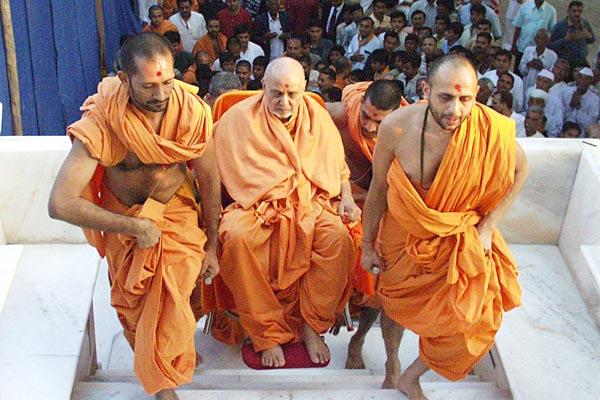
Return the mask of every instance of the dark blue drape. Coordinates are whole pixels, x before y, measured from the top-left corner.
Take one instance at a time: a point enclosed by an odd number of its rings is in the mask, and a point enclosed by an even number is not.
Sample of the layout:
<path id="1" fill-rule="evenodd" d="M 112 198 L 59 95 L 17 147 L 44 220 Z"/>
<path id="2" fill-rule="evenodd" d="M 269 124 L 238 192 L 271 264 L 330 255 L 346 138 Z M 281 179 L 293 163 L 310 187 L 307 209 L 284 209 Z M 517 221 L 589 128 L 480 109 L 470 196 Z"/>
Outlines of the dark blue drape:
<path id="1" fill-rule="evenodd" d="M 101 78 L 99 50 L 99 38 L 94 0 L 11 0 L 11 11 L 15 40 L 19 80 L 24 135 L 63 135 L 67 125 L 80 118 L 79 108 L 87 96 L 94 93 Z M 141 29 L 128 0 L 104 0 L 104 13 L 107 67 L 110 72 L 113 56 L 118 49 L 120 35 L 137 32 Z M 3 105 L 2 135 L 11 135 L 10 98 L 8 89 L 4 48 L 0 42 L 0 101 Z"/>

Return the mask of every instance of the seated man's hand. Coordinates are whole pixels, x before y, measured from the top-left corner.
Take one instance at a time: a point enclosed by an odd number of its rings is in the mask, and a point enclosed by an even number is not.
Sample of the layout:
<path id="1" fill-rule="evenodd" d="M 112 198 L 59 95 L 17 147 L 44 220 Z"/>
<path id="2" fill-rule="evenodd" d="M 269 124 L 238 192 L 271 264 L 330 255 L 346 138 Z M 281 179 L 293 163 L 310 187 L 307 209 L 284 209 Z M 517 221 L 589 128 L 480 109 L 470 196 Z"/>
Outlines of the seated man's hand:
<path id="1" fill-rule="evenodd" d="M 491 251 L 492 243 L 493 229 L 484 222 L 479 224 L 478 224 L 477 228 L 483 249 L 486 254 L 487 254 Z"/>
<path id="2" fill-rule="evenodd" d="M 352 196 L 342 196 L 340 203 L 339 202 L 338 212 L 344 223 L 355 222 L 359 220 L 361 215 L 361 210 L 356 204 Z"/>

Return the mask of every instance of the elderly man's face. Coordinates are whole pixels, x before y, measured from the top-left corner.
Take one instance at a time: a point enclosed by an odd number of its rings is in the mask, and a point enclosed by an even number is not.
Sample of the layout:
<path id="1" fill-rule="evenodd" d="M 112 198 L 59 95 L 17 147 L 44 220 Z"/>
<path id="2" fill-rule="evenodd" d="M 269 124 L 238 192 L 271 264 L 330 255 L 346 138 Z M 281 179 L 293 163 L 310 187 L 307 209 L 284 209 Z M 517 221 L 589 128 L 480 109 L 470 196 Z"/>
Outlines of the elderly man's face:
<path id="1" fill-rule="evenodd" d="M 302 100 L 306 83 L 304 76 L 301 68 L 297 71 L 295 70 L 283 71 L 278 74 L 266 74 L 264 81 L 264 96 L 269 112 L 279 119 L 283 122 L 287 122 L 292 116 L 297 114 L 300 104 Z"/>
<path id="2" fill-rule="evenodd" d="M 300 58 L 302 55 L 302 45 L 300 40 L 296 39 L 289 39 L 287 42 L 287 48 L 286 50 L 287 56 L 294 58 Z"/>
<path id="3" fill-rule="evenodd" d="M 525 121 L 525 127 L 527 135 L 530 136 L 534 135 L 536 132 L 540 131 L 540 132 L 544 130 L 543 115 L 536 111 L 531 111 L 527 113 Z"/>

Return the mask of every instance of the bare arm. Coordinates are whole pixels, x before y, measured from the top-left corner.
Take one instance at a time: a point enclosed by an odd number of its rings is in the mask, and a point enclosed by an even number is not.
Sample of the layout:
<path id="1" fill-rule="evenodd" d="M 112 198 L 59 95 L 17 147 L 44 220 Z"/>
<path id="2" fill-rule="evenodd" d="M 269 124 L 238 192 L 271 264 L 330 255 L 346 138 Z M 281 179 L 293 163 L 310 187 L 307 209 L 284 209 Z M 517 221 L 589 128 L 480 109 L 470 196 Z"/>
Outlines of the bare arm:
<path id="1" fill-rule="evenodd" d="M 83 198 L 82 193 L 92 177 L 98 164 L 97 160 L 93 159 L 89 154 L 83 143 L 76 138 L 73 146 L 61 168 L 54 184 L 50 197 L 48 205 L 49 214 L 51 218 L 62 220 L 81 227 L 110 232 L 122 233 L 138 237 L 144 230 L 149 229 L 148 224 L 154 225 L 151 221 L 126 216 L 108 211 Z"/>
<path id="2" fill-rule="evenodd" d="M 204 226 L 207 236 L 207 242 L 205 246 L 206 255 L 201 270 L 201 275 L 206 284 L 211 284 L 212 280 L 220 271 L 217 254 L 218 240 L 218 228 L 220 219 L 221 207 L 221 180 L 216 160 L 215 139 L 209 141 L 208 146 L 203 155 L 198 159 L 194 160 L 194 168 L 195 176 L 199 184 L 199 192 L 203 216 Z"/>
<path id="3" fill-rule="evenodd" d="M 479 231 L 483 246 L 486 251 L 491 249 L 491 245 L 492 233 L 506 212 L 514 202 L 520 193 L 528 175 L 528 163 L 524 152 L 519 144 L 517 142 L 516 147 L 515 174 L 514 182 L 512 187 L 508 193 L 500 202 L 494 210 L 487 214 L 480 222 L 477 227 Z"/>
<path id="4" fill-rule="evenodd" d="M 391 164 L 394 159 L 394 148 L 395 144 L 393 126 L 385 121 L 379 126 L 378 140 L 374 150 L 373 165 L 373 176 L 366 199 L 364 210 L 363 225 L 363 242 L 373 244 L 379 228 L 379 222 L 385 211 L 387 206 L 387 198 L 386 196 L 388 188 L 387 179 L 387 173 Z"/>
<path id="5" fill-rule="evenodd" d="M 394 151 L 395 145 L 395 133 L 391 122 L 388 118 L 379 126 L 378 139 L 374 152 L 373 165 L 373 176 L 367 196 L 364 209 L 363 224 L 363 237 L 361 247 L 362 251 L 361 264 L 363 268 L 374 273 L 378 272 L 377 268 L 384 264 L 375 250 L 374 242 L 379 228 L 380 221 L 387 207 L 387 192 L 388 188 L 387 179 L 387 173 L 391 164 L 395 157 Z"/>
<path id="6" fill-rule="evenodd" d="M 204 225 L 208 239 L 206 249 L 216 251 L 218 243 L 218 231 L 221 209 L 221 183 L 220 174 L 217 166 L 214 140 L 210 140 L 207 148 L 201 157 L 193 161 L 195 176 L 199 184 L 199 192 L 202 209 Z"/>

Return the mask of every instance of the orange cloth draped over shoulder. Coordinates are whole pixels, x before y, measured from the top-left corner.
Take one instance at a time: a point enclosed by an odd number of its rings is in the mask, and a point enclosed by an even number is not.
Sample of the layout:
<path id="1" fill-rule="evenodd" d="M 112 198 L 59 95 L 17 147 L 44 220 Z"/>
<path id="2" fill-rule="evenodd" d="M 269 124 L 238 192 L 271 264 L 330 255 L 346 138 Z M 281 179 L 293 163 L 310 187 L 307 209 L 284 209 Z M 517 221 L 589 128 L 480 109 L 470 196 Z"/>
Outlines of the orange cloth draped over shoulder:
<path id="1" fill-rule="evenodd" d="M 163 35 L 164 33 L 169 31 L 178 32 L 178 28 L 173 24 L 167 20 L 163 20 L 161 24 L 158 28 L 155 27 L 151 24 L 146 25 L 143 29 L 143 32 L 152 32 L 157 33 Z"/>
<path id="2" fill-rule="evenodd" d="M 208 53 L 210 60 L 210 64 L 211 66 L 222 53 L 226 52 L 226 47 L 227 37 L 223 33 L 219 32 L 217 40 L 218 40 L 220 48 L 220 52 L 215 49 L 214 43 L 210 35 L 206 34 L 199 39 L 194 46 L 192 52 L 194 56 L 200 51 L 204 51 Z"/>
<path id="3" fill-rule="evenodd" d="M 324 107 L 305 93 L 296 116 L 288 123 L 284 124 L 269 112 L 263 94 L 259 93 L 237 103 L 221 116 L 215 127 L 217 161 L 224 186 L 234 202 L 225 209 L 219 231 L 222 248 L 220 261 L 221 277 L 232 294 L 240 321 L 253 343 L 255 351 L 261 351 L 277 345 L 299 340 L 299 330 L 304 320 L 317 332 L 324 333 L 335 321 L 335 312 L 343 308 L 350 292 L 348 284 L 354 252 L 351 239 L 337 212 L 335 203 L 340 193 L 342 183 L 349 179 L 349 171 L 344 159 L 343 147 L 336 127 Z M 231 98 L 241 96 L 243 92 L 231 92 L 221 96 Z"/>
<path id="4" fill-rule="evenodd" d="M 164 18 L 167 19 L 172 15 L 177 12 L 177 0 L 163 0 L 161 4 L 161 7 L 163 11 Z M 199 8 L 198 1 L 196 0 L 191 0 L 192 11 L 199 12 Z"/>
<path id="5" fill-rule="evenodd" d="M 365 82 L 359 82 L 345 87 L 342 93 L 342 100 L 346 112 L 348 124 L 348 133 L 352 139 L 358 146 L 365 157 L 371 162 L 373 161 L 373 154 L 377 138 L 378 137 L 368 138 L 363 135 L 360 124 L 360 114 L 364 96 L 368 88 L 373 82 L 367 81 Z M 362 238 L 362 222 L 351 229 L 351 233 L 357 247 L 357 253 L 353 285 L 356 290 L 364 295 L 369 297 L 375 295 L 376 280 L 376 276 L 364 270 L 360 263 L 360 245 Z M 380 306 L 379 302 L 373 299 L 361 299 L 360 302 L 370 306 Z M 400 107 L 408 106 L 408 102 L 402 97 Z"/>
<path id="6" fill-rule="evenodd" d="M 143 205 L 138 204 L 128 207 L 112 194 L 103 182 L 104 168 L 114 166 L 123 160 L 128 152 L 132 152 L 145 164 L 176 164 L 199 158 L 203 153 L 211 133 L 212 124 L 209 107 L 197 97 L 175 84 L 158 135 L 143 114 L 131 104 L 128 88 L 115 77 L 105 79 L 98 85 L 98 93 L 88 98 L 82 106 L 83 118 L 68 127 L 68 134 L 82 142 L 99 165 L 93 178 L 83 194 L 85 198 L 110 211 L 128 216 L 153 220 L 161 230 L 160 240 L 153 248 L 139 249 L 134 238 L 127 235 L 83 229 L 87 239 L 108 262 L 111 284 L 111 304 L 115 307 L 126 337 L 134 351 L 134 369 L 144 388 L 150 394 L 191 381 L 195 367 L 194 336 L 197 323 L 190 304 L 190 297 L 195 287 L 204 257 L 205 234 L 199 227 L 199 209 L 196 203 L 191 175 L 167 204 L 149 198 Z"/>
<path id="7" fill-rule="evenodd" d="M 378 292 L 381 297 L 386 314 L 397 322 L 420 336 L 420 358 L 428 366 L 448 379 L 457 380 L 463 378 L 490 348 L 501 323 L 503 312 L 520 305 L 521 294 L 515 262 L 506 243 L 498 230 L 493 231 L 492 252 L 485 255 L 476 226 L 485 214 L 493 210 L 513 186 L 515 163 L 515 126 L 513 121 L 480 104 L 476 104 L 470 115 L 453 135 L 431 186 L 426 194 L 411 183 L 397 160 L 393 161 L 388 174 L 387 210 L 382 219 L 378 242 L 385 266 L 378 283 Z"/>

